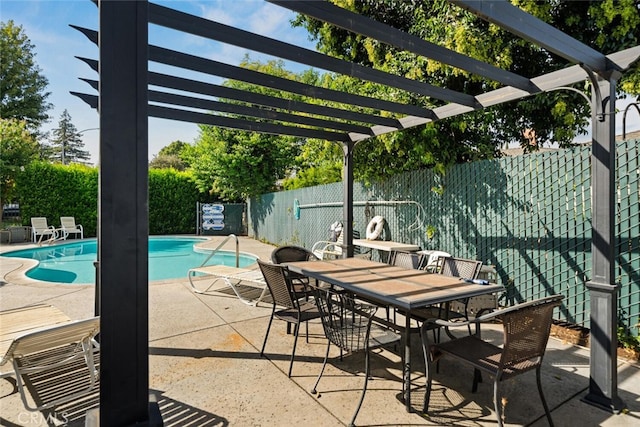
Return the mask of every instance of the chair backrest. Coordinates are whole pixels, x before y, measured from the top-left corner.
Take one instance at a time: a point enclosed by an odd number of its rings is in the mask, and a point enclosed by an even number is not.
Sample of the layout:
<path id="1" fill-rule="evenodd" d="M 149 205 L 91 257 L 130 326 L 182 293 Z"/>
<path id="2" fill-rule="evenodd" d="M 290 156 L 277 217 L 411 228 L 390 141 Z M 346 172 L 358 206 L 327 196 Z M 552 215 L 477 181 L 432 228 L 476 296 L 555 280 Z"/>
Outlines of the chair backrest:
<path id="1" fill-rule="evenodd" d="M 315 300 L 321 314 L 321 318 L 325 335 L 331 343 L 346 351 L 353 352 L 366 349 L 368 345 L 372 319 L 378 308 L 377 306 L 365 303 L 354 299 L 352 294 L 344 292 L 335 292 L 328 288 L 316 288 Z"/>
<path id="2" fill-rule="evenodd" d="M 61 227 L 61 228 L 66 229 L 76 229 L 77 227 L 75 221 L 75 217 L 60 217 Z"/>
<path id="3" fill-rule="evenodd" d="M 501 359 L 501 364 L 504 368 L 525 362 L 529 369 L 536 367 L 542 362 L 550 333 L 554 308 L 561 305 L 562 295 L 556 295 L 516 305 L 500 311 L 497 317 L 503 321 L 504 337 L 504 344 Z"/>
<path id="4" fill-rule="evenodd" d="M 49 228 L 46 217 L 32 217 L 31 220 L 32 228 L 37 231 L 45 230 Z"/>
<path id="5" fill-rule="evenodd" d="M 70 322 L 26 334 L 15 338 L 3 358 L 3 362 L 10 359 L 15 359 L 44 351 L 71 344 L 79 344 L 92 338 L 98 333 L 100 325 L 100 317 L 92 317 L 92 318 Z"/>
<path id="6" fill-rule="evenodd" d="M 298 308 L 297 301 L 292 292 L 293 287 L 290 280 L 288 267 L 278 264 L 271 264 L 260 260 L 256 260 L 262 272 L 273 299 L 274 306 L 279 306 L 287 308 Z"/>
<path id="7" fill-rule="evenodd" d="M 476 279 L 479 272 L 482 266 L 482 262 L 475 260 L 451 257 L 443 257 L 438 261 L 441 265 L 439 273 L 447 276 L 471 279 Z"/>
<path id="8" fill-rule="evenodd" d="M 391 251 L 389 257 L 388 263 L 397 266 L 409 269 L 423 269 L 425 265 L 427 258 L 423 254 L 419 254 L 414 252 L 396 251 Z"/>
<path id="9" fill-rule="evenodd" d="M 302 247 L 288 245 L 290 246 L 282 246 L 277 248 L 272 251 L 271 255 L 271 259 L 273 263 L 278 264 L 289 262 L 303 261 L 316 260 L 318 259 L 313 253 L 306 249 Z"/>

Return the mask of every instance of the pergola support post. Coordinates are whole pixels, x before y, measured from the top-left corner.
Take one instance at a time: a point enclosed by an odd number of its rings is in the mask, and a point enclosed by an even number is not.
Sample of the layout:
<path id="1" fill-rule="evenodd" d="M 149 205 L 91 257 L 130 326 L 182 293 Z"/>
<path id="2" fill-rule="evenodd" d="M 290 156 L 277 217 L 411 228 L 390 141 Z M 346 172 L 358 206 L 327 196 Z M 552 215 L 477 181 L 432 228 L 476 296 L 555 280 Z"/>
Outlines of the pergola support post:
<path id="1" fill-rule="evenodd" d="M 354 191 L 353 162 L 353 154 L 355 143 L 351 141 L 349 141 L 342 144 L 344 157 L 343 162 L 343 227 L 345 251 L 347 257 L 354 257 L 353 234 L 353 197 Z"/>
<path id="2" fill-rule="evenodd" d="M 591 279 L 586 284 L 590 298 L 590 371 L 589 392 L 582 400 L 611 412 L 623 410 L 624 404 L 618 396 L 617 369 L 617 314 L 618 286 L 615 282 L 615 229 L 616 207 L 615 168 L 616 156 L 615 133 L 615 89 L 618 72 L 612 72 L 608 78 L 593 74 L 588 68 L 584 67 L 589 75 L 592 85 L 592 153 L 591 157 L 592 215 L 592 270 Z"/>
<path id="3" fill-rule="evenodd" d="M 148 316 L 148 36 L 148 1 L 101 1 L 99 3 L 99 17 L 100 79 L 99 83 L 100 149 L 98 244 L 98 262 L 101 360 L 99 426 L 130 426 L 163 425 L 156 405 L 149 405 Z"/>

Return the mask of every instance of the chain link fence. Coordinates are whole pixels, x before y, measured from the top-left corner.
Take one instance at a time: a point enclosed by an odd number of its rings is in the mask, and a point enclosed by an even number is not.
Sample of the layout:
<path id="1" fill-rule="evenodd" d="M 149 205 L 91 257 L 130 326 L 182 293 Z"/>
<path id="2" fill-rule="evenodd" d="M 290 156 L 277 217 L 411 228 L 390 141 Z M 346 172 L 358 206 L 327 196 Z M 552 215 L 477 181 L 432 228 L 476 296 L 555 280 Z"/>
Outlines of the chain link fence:
<path id="1" fill-rule="evenodd" d="M 461 257 L 474 258 L 495 266 L 500 281 L 507 289 L 502 302 L 506 304 L 558 293 L 565 295 L 560 320 L 589 328 L 589 296 L 585 286 L 591 272 L 591 199 L 590 146 L 456 165 L 441 177 L 427 170 L 405 173 L 367 187 L 354 183 L 354 230 L 364 237 L 368 222 L 378 214 L 387 220 L 382 239 L 420 245 L 424 249 L 439 249 Z M 290 244 L 311 248 L 316 241 L 329 239 L 329 225 L 342 219 L 343 183 L 268 194 L 250 201 L 248 211 L 249 236 L 279 245 Z M 617 142 L 616 283 L 620 284 L 619 297 L 620 322 L 634 335 L 638 335 L 640 307 L 640 140 Z"/>

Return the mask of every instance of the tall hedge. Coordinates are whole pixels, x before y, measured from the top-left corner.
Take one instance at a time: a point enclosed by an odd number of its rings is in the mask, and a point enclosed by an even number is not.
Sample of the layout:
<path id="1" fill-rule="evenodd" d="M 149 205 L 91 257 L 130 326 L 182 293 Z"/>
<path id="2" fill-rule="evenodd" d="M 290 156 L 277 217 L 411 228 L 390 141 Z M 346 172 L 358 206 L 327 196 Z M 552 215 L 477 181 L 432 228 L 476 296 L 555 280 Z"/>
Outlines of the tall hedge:
<path id="1" fill-rule="evenodd" d="M 196 202 L 202 202 L 211 201 L 207 195 L 199 192 L 190 174 L 186 172 L 180 172 L 173 169 L 150 169 L 149 174 L 149 233 L 153 235 L 176 234 L 196 234 L 196 216 L 197 218 Z"/>
<path id="2" fill-rule="evenodd" d="M 16 177 L 16 192 L 20 206 L 23 225 L 30 225 L 30 217 L 43 216 L 47 218 L 50 225 L 60 226 L 60 216 L 73 216 L 79 224 L 83 225 L 85 237 L 95 237 L 97 233 L 98 187 L 98 168 L 81 165 L 65 165 L 42 162 L 32 162 Z M 199 192 L 189 173 L 176 171 L 171 169 L 150 169 L 149 174 L 149 226 L 151 235 L 180 234 L 194 234 L 196 230 L 196 202 L 208 202 L 213 200 L 210 195 Z"/>
<path id="3" fill-rule="evenodd" d="M 77 224 L 82 224 L 85 237 L 96 236 L 98 196 L 98 169 L 92 167 L 76 164 L 69 165 L 53 164 L 42 162 L 32 162 L 16 177 L 16 192 L 19 201 L 21 218 L 24 225 L 30 225 L 30 217 L 47 217 L 49 225 L 60 226 L 60 216 L 74 216 Z"/>

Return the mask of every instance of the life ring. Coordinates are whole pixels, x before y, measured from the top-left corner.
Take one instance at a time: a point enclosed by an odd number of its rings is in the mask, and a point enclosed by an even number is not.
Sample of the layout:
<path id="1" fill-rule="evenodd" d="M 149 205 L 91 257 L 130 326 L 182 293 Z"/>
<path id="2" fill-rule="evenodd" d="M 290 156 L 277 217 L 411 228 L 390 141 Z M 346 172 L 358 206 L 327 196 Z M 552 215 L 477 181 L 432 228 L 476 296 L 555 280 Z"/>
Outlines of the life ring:
<path id="1" fill-rule="evenodd" d="M 366 229 L 366 240 L 375 240 L 379 238 L 383 231 L 385 220 L 382 216 L 376 216 L 371 219 Z"/>

